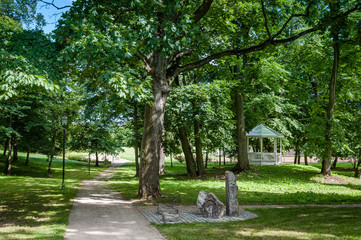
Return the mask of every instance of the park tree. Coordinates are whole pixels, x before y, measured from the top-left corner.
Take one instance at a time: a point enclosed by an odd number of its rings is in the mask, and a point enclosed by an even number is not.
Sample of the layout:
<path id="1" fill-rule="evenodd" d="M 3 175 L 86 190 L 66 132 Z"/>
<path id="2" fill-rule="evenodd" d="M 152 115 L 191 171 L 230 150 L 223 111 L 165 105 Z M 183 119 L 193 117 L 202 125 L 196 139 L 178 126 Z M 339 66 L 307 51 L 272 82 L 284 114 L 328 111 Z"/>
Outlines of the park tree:
<path id="1" fill-rule="evenodd" d="M 144 130 L 142 139 L 139 186 L 139 198 L 157 198 L 161 197 L 159 181 L 159 162 L 161 151 L 162 136 L 164 129 L 164 115 L 166 100 L 171 90 L 171 86 L 181 73 L 195 69 L 229 56 L 235 55 L 239 56 L 263 50 L 270 46 L 288 43 L 310 33 L 323 29 L 331 22 L 358 10 L 361 5 L 357 2 L 348 2 L 339 13 L 330 13 L 328 6 L 321 3 L 317 4 L 313 1 L 300 2 L 296 1 L 273 2 L 251 1 L 258 9 L 254 14 L 257 24 L 262 23 L 263 28 L 257 27 L 250 34 L 257 37 L 254 41 L 244 42 L 241 35 L 232 20 L 247 12 L 247 8 L 240 1 L 230 1 L 226 2 L 209 0 L 200 1 L 159 1 L 153 0 L 141 1 L 124 1 L 118 2 L 106 1 L 75 1 L 59 27 L 59 40 L 69 43 L 69 52 L 82 51 L 75 55 L 79 70 L 95 67 L 95 63 L 87 61 L 87 53 L 95 53 L 101 55 L 110 60 L 105 68 L 104 60 L 97 68 L 107 69 L 107 72 L 96 78 L 110 79 L 109 69 L 113 68 L 129 79 L 141 79 L 145 72 L 150 80 L 152 95 L 152 103 L 145 106 Z M 237 40 L 245 43 L 236 47 L 227 36 L 237 34 L 241 37 Z"/>

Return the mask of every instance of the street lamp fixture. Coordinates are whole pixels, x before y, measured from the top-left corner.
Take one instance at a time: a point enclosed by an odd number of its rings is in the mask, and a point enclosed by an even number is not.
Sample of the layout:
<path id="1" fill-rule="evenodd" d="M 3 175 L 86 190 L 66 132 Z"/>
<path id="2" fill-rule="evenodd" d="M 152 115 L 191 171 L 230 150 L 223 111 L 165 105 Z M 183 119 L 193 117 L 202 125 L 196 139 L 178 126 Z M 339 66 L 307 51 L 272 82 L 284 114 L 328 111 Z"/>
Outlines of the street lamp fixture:
<path id="1" fill-rule="evenodd" d="M 91 141 L 88 141 L 89 152 L 88 165 L 88 175 L 90 175 L 90 162 L 91 148 Z"/>
<path id="2" fill-rule="evenodd" d="M 65 127 L 67 126 L 68 120 L 67 116 L 65 115 L 64 115 L 61 120 L 61 123 L 63 127 L 63 174 L 62 185 L 62 189 L 66 188 L 65 187 Z"/>

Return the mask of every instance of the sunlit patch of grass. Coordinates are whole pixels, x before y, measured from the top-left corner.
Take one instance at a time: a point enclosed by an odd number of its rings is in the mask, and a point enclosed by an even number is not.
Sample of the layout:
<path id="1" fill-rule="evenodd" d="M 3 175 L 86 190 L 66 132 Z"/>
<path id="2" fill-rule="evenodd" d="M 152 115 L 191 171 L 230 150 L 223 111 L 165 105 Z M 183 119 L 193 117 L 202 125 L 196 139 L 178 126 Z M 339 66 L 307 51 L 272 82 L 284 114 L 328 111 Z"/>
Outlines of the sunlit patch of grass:
<path id="1" fill-rule="evenodd" d="M 18 162 L 14 163 L 11 176 L 0 175 L 0 239 L 63 239 L 69 215 L 73 200 L 76 194 L 79 182 L 83 179 L 89 179 L 99 174 L 104 168 L 103 166 L 98 168 L 92 168 L 91 176 L 88 176 L 87 168 L 87 164 L 81 162 L 66 160 L 65 183 L 65 189 L 61 189 L 62 183 L 62 159 L 57 158 L 53 160 L 52 174 L 51 178 L 45 176 L 47 172 L 48 163 L 45 156 L 39 155 L 30 155 L 30 159 L 29 166 L 24 166 L 25 154 L 20 153 Z M 4 169 L 4 159 L 0 157 L 0 169 Z"/>

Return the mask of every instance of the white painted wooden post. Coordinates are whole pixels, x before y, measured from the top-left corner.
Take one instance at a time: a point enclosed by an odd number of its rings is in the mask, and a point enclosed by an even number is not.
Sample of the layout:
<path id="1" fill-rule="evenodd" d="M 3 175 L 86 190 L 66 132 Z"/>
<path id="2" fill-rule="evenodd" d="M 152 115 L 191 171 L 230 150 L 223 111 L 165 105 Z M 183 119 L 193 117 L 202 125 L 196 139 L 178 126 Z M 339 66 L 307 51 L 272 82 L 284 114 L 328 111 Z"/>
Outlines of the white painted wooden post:
<path id="1" fill-rule="evenodd" d="M 282 162 L 282 157 L 283 159 L 282 152 L 282 138 L 280 138 L 280 148 L 281 160 L 281 164 Z"/>
<path id="2" fill-rule="evenodd" d="M 260 151 L 261 157 L 261 164 L 262 166 L 263 156 L 263 139 L 261 136 L 261 145 L 260 143 L 261 147 L 260 146 L 261 153 Z"/>
<path id="3" fill-rule="evenodd" d="M 274 160 L 276 164 L 278 163 L 277 152 L 277 138 L 274 138 Z"/>

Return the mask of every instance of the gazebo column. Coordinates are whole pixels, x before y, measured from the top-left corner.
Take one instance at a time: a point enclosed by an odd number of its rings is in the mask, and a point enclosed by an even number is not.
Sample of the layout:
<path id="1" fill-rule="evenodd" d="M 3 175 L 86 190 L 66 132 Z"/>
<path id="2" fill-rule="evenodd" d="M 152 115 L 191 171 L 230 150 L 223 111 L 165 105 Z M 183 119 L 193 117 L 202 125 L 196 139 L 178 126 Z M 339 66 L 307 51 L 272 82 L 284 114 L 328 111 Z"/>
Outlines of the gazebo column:
<path id="1" fill-rule="evenodd" d="M 277 152 L 277 138 L 274 138 L 274 159 L 276 163 L 278 163 Z"/>
<path id="2" fill-rule="evenodd" d="M 261 160 L 261 164 L 262 166 L 263 156 L 263 139 L 261 136 L 260 141 L 260 146 Z"/>
<path id="3" fill-rule="evenodd" d="M 282 162 L 282 140 L 280 137 L 280 150 L 281 164 Z"/>

